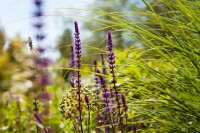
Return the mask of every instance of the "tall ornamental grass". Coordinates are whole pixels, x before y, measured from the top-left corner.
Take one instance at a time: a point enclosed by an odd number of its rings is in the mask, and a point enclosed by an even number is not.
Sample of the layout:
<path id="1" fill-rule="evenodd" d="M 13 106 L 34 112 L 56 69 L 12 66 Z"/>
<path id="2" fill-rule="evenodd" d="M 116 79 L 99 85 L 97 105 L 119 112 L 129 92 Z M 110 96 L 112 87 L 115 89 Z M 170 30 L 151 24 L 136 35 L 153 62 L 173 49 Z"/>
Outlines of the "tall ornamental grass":
<path id="1" fill-rule="evenodd" d="M 135 6 L 134 11 L 118 12 L 110 12 L 96 11 L 94 12 L 98 17 L 90 19 L 93 21 L 103 25 L 101 26 L 103 27 L 94 31 L 110 28 L 114 31 L 116 36 L 119 32 L 123 31 L 124 35 L 135 40 L 137 44 L 121 52 L 122 51 L 115 52 L 119 54 L 117 61 L 117 70 L 120 74 L 119 82 L 121 83 L 119 88 L 126 92 L 128 95 L 127 99 L 128 105 L 131 111 L 128 119 L 133 119 L 137 124 L 138 132 L 200 132 L 200 16 L 200 1 L 184 0 L 175 0 L 171 1 L 167 0 L 158 0 L 154 1 L 142 0 L 146 7 L 140 8 Z M 101 16 L 109 16 L 111 20 L 102 19 Z"/>

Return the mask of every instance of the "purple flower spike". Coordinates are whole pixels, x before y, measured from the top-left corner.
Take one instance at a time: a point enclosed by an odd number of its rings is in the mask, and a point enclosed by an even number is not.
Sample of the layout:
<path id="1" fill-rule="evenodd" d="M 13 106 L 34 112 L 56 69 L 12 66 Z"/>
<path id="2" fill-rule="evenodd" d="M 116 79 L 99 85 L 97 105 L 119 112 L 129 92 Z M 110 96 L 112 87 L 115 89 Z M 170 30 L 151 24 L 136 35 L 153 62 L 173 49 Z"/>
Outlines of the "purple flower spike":
<path id="1" fill-rule="evenodd" d="M 108 90 L 106 83 L 106 81 L 104 77 L 100 75 L 98 75 L 100 80 L 101 86 L 103 89 L 103 95 L 102 93 L 103 101 L 104 105 L 105 103 L 104 108 L 104 112 L 110 112 L 111 113 L 112 112 L 112 108 L 109 104 L 110 102 Z M 99 69 L 97 67 L 95 71 L 95 72 L 99 74 L 101 73 Z"/>
<path id="2" fill-rule="evenodd" d="M 74 43 L 75 47 L 76 61 L 76 66 L 78 70 L 77 71 L 77 81 L 76 79 L 77 87 L 78 102 L 78 106 L 77 108 L 79 112 L 80 127 L 81 133 L 83 133 L 82 118 L 82 112 L 81 108 L 82 110 L 81 103 L 81 82 L 80 78 L 81 78 L 80 70 L 79 70 L 81 66 L 81 41 L 79 35 L 80 34 L 79 31 L 78 24 L 75 20 L 74 25 L 75 30 L 74 35 Z"/>
<path id="3" fill-rule="evenodd" d="M 107 46 L 108 52 L 107 54 L 109 66 L 110 74 L 111 72 L 112 76 L 113 80 L 112 78 L 113 88 L 112 86 L 111 90 L 114 89 L 115 99 L 117 104 L 118 114 L 119 123 L 118 122 L 119 128 L 120 126 L 122 130 L 122 124 L 121 126 L 122 121 L 120 108 L 120 97 L 118 95 L 119 92 L 118 92 L 116 84 L 117 82 L 115 72 L 115 54 L 113 50 L 113 46 L 111 32 L 108 32 L 107 35 Z"/>
<path id="4" fill-rule="evenodd" d="M 75 38 L 74 42 L 75 41 L 74 45 L 75 43 L 75 50 L 77 61 L 77 65 L 76 63 L 78 70 L 81 66 L 81 41 L 79 35 L 80 34 L 79 31 L 78 24 L 75 20 L 74 24 L 75 26 L 75 30 L 74 37 L 75 35 L 74 40 Z"/>

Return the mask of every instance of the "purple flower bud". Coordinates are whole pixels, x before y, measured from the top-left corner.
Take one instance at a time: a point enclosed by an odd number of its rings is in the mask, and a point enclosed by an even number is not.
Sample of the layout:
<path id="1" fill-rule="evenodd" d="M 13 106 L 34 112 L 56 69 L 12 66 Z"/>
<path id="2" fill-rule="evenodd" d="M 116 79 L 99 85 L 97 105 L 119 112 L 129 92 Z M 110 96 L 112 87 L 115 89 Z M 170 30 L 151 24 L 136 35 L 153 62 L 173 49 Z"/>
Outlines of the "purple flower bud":
<path id="1" fill-rule="evenodd" d="M 98 69 L 98 68 L 94 71 L 99 74 L 102 72 Z M 99 76 L 99 75 L 98 74 L 98 76 Z"/>
<path id="2" fill-rule="evenodd" d="M 85 101 L 88 106 L 89 104 L 89 99 L 88 95 L 85 95 Z"/>
<path id="3" fill-rule="evenodd" d="M 38 41 L 44 40 L 44 39 L 46 36 L 42 34 L 38 34 L 35 36 Z"/>
<path id="4" fill-rule="evenodd" d="M 34 112 L 34 116 L 39 123 L 41 124 L 42 122 L 42 118 L 41 114 L 35 113 Z"/>
<path id="5" fill-rule="evenodd" d="M 126 104 L 125 96 L 124 93 L 121 93 L 121 99 L 123 104 Z"/>
<path id="6" fill-rule="evenodd" d="M 107 98 L 103 100 L 103 103 L 108 104 L 110 103 L 110 99 L 109 101 Z"/>
<path id="7" fill-rule="evenodd" d="M 111 107 L 104 107 L 104 112 L 108 112 L 112 113 L 113 112 L 113 108 Z"/>
<path id="8" fill-rule="evenodd" d="M 41 22 L 37 23 L 32 26 L 39 30 L 43 27 L 44 24 Z"/>
<path id="9" fill-rule="evenodd" d="M 41 47 L 40 47 L 36 49 L 38 50 L 37 51 L 40 53 L 44 53 L 46 49 Z"/>
<path id="10" fill-rule="evenodd" d="M 79 111 L 82 111 L 82 107 L 77 107 L 78 112 Z"/>
<path id="11" fill-rule="evenodd" d="M 48 77 L 48 75 L 41 75 L 37 77 L 37 81 L 38 85 L 42 86 L 42 87 L 52 84 L 52 82 L 51 78 Z"/>
<path id="12" fill-rule="evenodd" d="M 48 58 L 37 58 L 36 60 L 36 64 L 40 67 L 38 68 L 47 68 L 51 63 L 52 65 L 52 60 Z"/>
<path id="13" fill-rule="evenodd" d="M 121 98 L 124 110 L 126 111 L 128 108 L 127 104 L 126 106 L 126 101 L 124 93 L 121 93 Z"/>
<path id="14" fill-rule="evenodd" d="M 68 112 L 67 115 L 70 119 L 72 116 L 72 114 Z"/>
<path id="15" fill-rule="evenodd" d="M 94 60 L 94 61 L 94 65 L 96 68 L 97 64 L 96 60 Z"/>
<path id="16" fill-rule="evenodd" d="M 108 98 L 109 96 L 109 94 L 107 93 L 103 93 L 102 96 L 104 98 Z"/>
<path id="17" fill-rule="evenodd" d="M 75 20 L 74 24 L 75 28 L 75 33 L 79 35 L 80 34 L 79 31 L 78 24 Z"/>
<path id="18" fill-rule="evenodd" d="M 128 110 L 128 106 L 127 105 L 123 105 L 123 107 L 125 111 Z"/>
<path id="19" fill-rule="evenodd" d="M 107 35 L 108 37 L 107 48 L 110 52 L 111 51 L 113 50 L 113 46 L 112 39 L 111 32 L 108 32 Z"/>
<path id="20" fill-rule="evenodd" d="M 39 17 L 43 16 L 43 14 L 42 10 L 37 10 L 39 11 L 34 12 L 34 17 Z"/>
<path id="21" fill-rule="evenodd" d="M 43 101 L 44 100 L 49 101 L 52 97 L 52 95 L 51 94 L 47 92 L 43 92 L 40 97 Z"/>
<path id="22" fill-rule="evenodd" d="M 132 133 L 136 133 L 136 126 L 134 124 L 132 127 Z"/>

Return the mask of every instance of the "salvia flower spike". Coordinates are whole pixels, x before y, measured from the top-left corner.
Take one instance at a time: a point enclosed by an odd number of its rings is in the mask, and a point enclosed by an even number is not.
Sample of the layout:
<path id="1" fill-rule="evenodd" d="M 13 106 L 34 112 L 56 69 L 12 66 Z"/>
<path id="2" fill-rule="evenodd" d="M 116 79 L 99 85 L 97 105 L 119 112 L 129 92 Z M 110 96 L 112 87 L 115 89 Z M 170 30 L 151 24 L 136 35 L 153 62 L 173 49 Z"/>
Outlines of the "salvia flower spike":
<path id="1" fill-rule="evenodd" d="M 81 41 L 79 35 L 80 34 L 79 31 L 78 24 L 75 20 L 74 25 L 75 30 L 74 35 L 74 43 L 75 47 L 76 61 L 76 66 L 78 70 L 77 71 L 77 82 L 76 80 L 77 85 L 77 89 L 78 101 L 77 99 L 78 103 L 79 119 L 81 131 L 81 133 L 83 133 L 82 118 L 82 114 L 81 99 L 81 82 L 80 78 L 81 78 L 80 72 L 81 62 Z"/>
<path id="2" fill-rule="evenodd" d="M 108 114 L 108 117 L 110 121 L 110 123 L 112 127 L 112 131 L 115 132 L 114 126 L 113 125 L 113 121 L 111 117 L 112 112 L 113 114 L 113 109 L 111 105 L 110 107 L 111 100 L 109 98 L 108 88 L 107 87 L 105 78 L 101 75 L 100 76 L 101 72 L 97 67 L 95 72 L 98 74 L 100 81 L 102 89 L 103 89 L 102 94 L 104 106 L 104 112 Z"/>
<path id="3" fill-rule="evenodd" d="M 115 94 L 117 105 L 118 113 L 119 123 L 117 124 L 121 125 L 121 120 L 122 122 L 121 118 L 120 107 L 120 99 L 118 95 L 119 92 L 118 92 L 116 84 L 117 82 L 115 72 L 114 68 L 115 70 L 115 54 L 113 50 L 113 46 L 111 32 L 108 32 L 107 35 L 107 48 L 108 52 L 107 54 L 109 66 L 110 72 L 111 73 L 113 78 L 112 82 L 113 84 L 113 88 L 115 92 Z M 123 130 L 122 128 L 121 130 Z"/>
<path id="4" fill-rule="evenodd" d="M 44 108 L 43 115 L 48 115 L 49 113 L 49 107 L 48 102 L 51 98 L 51 94 L 47 92 L 46 91 L 45 89 L 48 84 L 49 86 L 52 82 L 52 81 L 46 68 L 52 63 L 52 60 L 49 58 L 40 56 L 45 52 L 46 49 L 41 47 L 41 44 L 43 40 L 44 40 L 46 36 L 43 32 L 43 28 L 44 24 L 42 19 L 43 13 L 44 15 L 43 8 L 43 0 L 33 0 L 33 1 L 35 8 L 35 12 L 33 13 L 33 17 L 35 17 L 35 22 L 33 25 L 33 27 L 36 31 L 35 37 L 38 43 L 38 48 L 36 49 L 38 54 L 39 55 L 35 56 L 35 69 L 37 69 L 37 73 L 34 73 L 36 83 L 35 83 L 37 87 L 42 89 L 42 94 L 39 94 L 39 98 L 42 100 Z M 41 114 L 39 114 L 38 107 L 36 112 L 35 110 L 35 115 L 34 115 L 37 121 L 38 121 L 42 124 L 42 118 L 43 118 Z M 29 39 L 29 45 L 31 50 L 33 50 L 32 41 L 30 37 Z M 45 132 L 48 132 L 48 128 L 46 126 Z M 37 99 L 35 97 L 35 103 L 37 103 Z M 38 126 L 36 124 L 36 126 L 38 130 Z M 46 121 L 48 119 L 46 116 Z M 43 120 L 44 122 L 45 120 L 45 119 Z M 36 93 L 38 93 L 37 91 Z"/>

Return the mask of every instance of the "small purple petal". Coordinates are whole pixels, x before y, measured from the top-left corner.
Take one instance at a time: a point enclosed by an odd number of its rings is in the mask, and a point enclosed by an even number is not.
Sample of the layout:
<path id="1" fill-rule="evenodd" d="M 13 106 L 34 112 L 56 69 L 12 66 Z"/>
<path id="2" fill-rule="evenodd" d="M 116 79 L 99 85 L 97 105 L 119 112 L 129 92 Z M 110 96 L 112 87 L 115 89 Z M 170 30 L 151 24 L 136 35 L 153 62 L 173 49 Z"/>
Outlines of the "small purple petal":
<path id="1" fill-rule="evenodd" d="M 46 86 L 52 84 L 52 82 L 51 78 L 48 77 L 48 75 L 39 75 L 41 76 L 37 77 L 37 81 L 40 86 Z"/>
<path id="2" fill-rule="evenodd" d="M 108 98 L 109 96 L 109 94 L 107 93 L 103 93 L 102 96 L 104 98 Z"/>
<path id="3" fill-rule="evenodd" d="M 51 94 L 47 92 L 43 92 L 40 97 L 42 99 L 48 101 L 52 98 L 52 95 Z"/>
<path id="4" fill-rule="evenodd" d="M 42 7 L 40 6 L 44 3 L 43 2 L 42 0 L 35 0 L 34 3 L 37 7 Z"/>
<path id="5" fill-rule="evenodd" d="M 36 60 L 36 64 L 39 65 L 37 66 L 41 68 L 45 68 L 48 67 L 51 63 L 52 65 L 52 60 L 48 58 L 39 58 L 37 59 Z"/>
<path id="6" fill-rule="evenodd" d="M 112 113 L 113 112 L 113 108 L 111 107 L 104 107 L 104 112 L 108 112 Z"/>
<path id="7" fill-rule="evenodd" d="M 37 49 L 39 53 L 44 53 L 46 49 L 41 47 L 40 47 Z"/>
<path id="8" fill-rule="evenodd" d="M 72 116 L 72 114 L 68 112 L 67 115 L 70 119 Z"/>
<path id="9" fill-rule="evenodd" d="M 39 41 L 43 40 L 46 36 L 42 34 L 38 34 L 35 36 L 38 41 Z"/>
<path id="10" fill-rule="evenodd" d="M 39 11 L 34 12 L 33 16 L 34 14 L 34 17 L 39 17 L 43 16 L 43 14 L 42 10 L 37 10 Z"/>
<path id="11" fill-rule="evenodd" d="M 42 118 L 41 114 L 35 113 L 34 116 L 39 123 L 41 124 L 42 122 Z"/>
<path id="12" fill-rule="evenodd" d="M 44 24 L 42 23 L 37 23 L 32 26 L 35 27 L 37 29 L 41 29 L 42 28 Z"/>
<path id="13" fill-rule="evenodd" d="M 104 98 L 103 103 L 107 104 L 111 102 L 109 101 L 111 100 L 105 99 Z"/>

